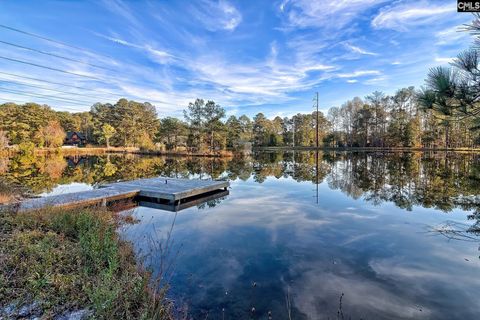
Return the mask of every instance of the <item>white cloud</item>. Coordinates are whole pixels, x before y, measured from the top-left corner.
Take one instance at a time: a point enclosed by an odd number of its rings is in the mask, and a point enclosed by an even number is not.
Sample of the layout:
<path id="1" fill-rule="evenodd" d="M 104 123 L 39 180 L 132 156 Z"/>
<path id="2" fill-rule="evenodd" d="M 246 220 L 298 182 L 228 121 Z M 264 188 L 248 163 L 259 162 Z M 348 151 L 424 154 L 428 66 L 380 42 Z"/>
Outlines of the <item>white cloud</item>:
<path id="1" fill-rule="evenodd" d="M 118 16 L 121 17 L 122 22 L 127 21 L 129 25 L 133 26 L 136 30 L 144 30 L 142 20 L 137 18 L 135 14 L 135 11 L 131 9 L 127 3 L 121 0 L 102 0 L 101 3 L 103 4 L 104 8 Z"/>
<path id="2" fill-rule="evenodd" d="M 337 75 L 337 77 L 342 78 L 354 78 L 366 76 L 375 75 L 381 75 L 381 72 L 377 70 L 359 70 L 351 73 L 342 73 Z"/>
<path id="3" fill-rule="evenodd" d="M 448 57 L 438 57 L 434 59 L 436 60 L 435 61 L 439 63 L 444 64 L 452 63 L 454 60 L 454 58 Z"/>
<path id="4" fill-rule="evenodd" d="M 231 31 L 235 30 L 242 20 L 242 16 L 238 9 L 228 2 L 224 0 L 220 0 L 216 1 L 212 0 L 204 0 L 198 5 L 191 8 L 195 18 L 203 24 L 207 30 L 213 31 L 224 30 Z"/>
<path id="5" fill-rule="evenodd" d="M 323 272 L 317 270 L 323 270 L 325 262 L 319 261 L 313 261 L 308 264 L 300 262 L 290 268 L 290 272 L 301 276 L 292 285 L 293 304 L 309 319 L 333 319 L 339 310 L 329 305 L 321 307 L 323 312 L 319 313 L 319 301 L 337 301 L 341 293 L 345 293 L 345 300 L 346 310 L 356 310 L 369 315 L 373 318 L 398 319 L 410 318 L 415 319 L 431 317 L 432 311 L 426 306 L 419 310 L 409 297 L 403 297 L 400 291 L 388 290 L 381 281 L 365 277 L 360 277 L 347 266 L 341 264 L 337 267 Z"/>
<path id="6" fill-rule="evenodd" d="M 238 26 L 242 19 L 241 15 L 237 9 L 231 5 L 221 0 L 220 5 L 220 9 L 223 11 L 224 17 L 222 22 L 224 29 L 229 30 L 233 30 Z"/>
<path id="7" fill-rule="evenodd" d="M 124 93 L 131 97 L 135 97 L 138 99 L 144 99 L 148 98 L 148 102 L 149 102 L 157 106 L 157 110 L 161 113 L 172 112 L 179 109 L 183 108 L 188 105 L 188 103 L 194 99 L 195 95 L 192 94 L 190 99 L 177 96 L 172 92 L 162 92 L 155 89 L 151 89 L 143 87 L 130 84 L 119 83 L 118 85 Z"/>
<path id="8" fill-rule="evenodd" d="M 355 0 L 345 1 L 331 0 L 321 1 L 299 0 L 297 1 L 284 1 L 280 6 L 280 11 L 286 15 L 287 21 L 290 26 L 303 28 L 312 27 L 340 27 L 355 19 L 358 15 L 374 6 L 387 1 L 385 0 Z"/>
<path id="9" fill-rule="evenodd" d="M 385 84 L 388 79 L 386 76 L 380 76 L 378 77 L 374 77 L 374 78 L 363 81 L 363 84 L 368 85 L 374 85 L 376 86 L 381 85 L 385 85 Z"/>
<path id="10" fill-rule="evenodd" d="M 436 43 L 438 45 L 451 45 L 458 42 L 463 39 L 468 38 L 468 33 L 460 31 L 460 26 L 455 26 L 457 27 L 453 27 L 442 30 L 435 33 L 435 35 L 438 40 Z"/>
<path id="11" fill-rule="evenodd" d="M 349 79 L 348 78 L 347 83 L 356 83 L 359 81 L 355 79 Z"/>
<path id="12" fill-rule="evenodd" d="M 199 85 L 203 87 L 207 84 L 217 91 L 209 94 L 219 95 L 221 100 L 233 107 L 246 104 L 253 105 L 265 103 L 280 103 L 294 100 L 288 93 L 308 90 L 324 80 L 330 72 L 334 71 L 337 67 L 323 63 L 317 59 L 302 59 L 297 56 L 279 61 L 278 57 L 282 54 L 275 41 L 270 44 L 270 52 L 264 60 L 260 59 L 254 62 L 247 64 L 235 61 L 220 54 L 206 54 L 194 59 L 185 59 L 185 68 L 196 77 L 194 86 Z"/>
<path id="13" fill-rule="evenodd" d="M 316 71 L 326 71 L 335 69 L 335 67 L 331 65 L 319 64 L 311 63 L 313 64 L 306 65 L 302 67 L 300 67 L 300 70 L 303 72 Z"/>
<path id="14" fill-rule="evenodd" d="M 137 44 L 124 40 L 117 36 L 113 37 L 104 35 L 103 34 L 95 33 L 95 35 L 121 45 L 141 50 L 148 54 L 149 57 L 154 61 L 160 64 L 165 64 L 174 61 L 174 56 L 166 51 L 157 49 L 148 44 L 142 45 Z"/>
<path id="15" fill-rule="evenodd" d="M 448 4 L 440 5 L 436 5 L 430 2 L 423 1 L 412 4 L 404 4 L 406 3 L 390 6 L 383 10 L 373 19 L 371 24 L 375 28 L 379 29 L 383 28 L 399 30 L 399 31 L 408 30 L 409 27 L 416 26 L 429 23 L 439 18 L 448 13 L 455 12 L 455 5 L 453 2 Z"/>
<path id="16" fill-rule="evenodd" d="M 154 48 L 149 45 L 146 45 L 142 47 L 145 50 L 150 54 L 150 58 L 156 62 L 162 64 L 164 64 L 168 63 L 172 61 L 174 57 L 172 55 L 165 51 L 159 50 Z"/>
<path id="17" fill-rule="evenodd" d="M 369 55 L 376 56 L 379 54 L 372 52 L 368 51 L 357 46 L 352 45 L 352 44 L 347 43 L 343 44 L 350 50 L 355 53 L 358 53 L 364 55 Z"/>
<path id="18" fill-rule="evenodd" d="M 127 41 L 120 39 L 117 38 L 104 36 L 104 38 L 108 39 L 109 40 L 118 44 L 120 44 L 126 46 L 131 46 Z"/>
<path id="19" fill-rule="evenodd" d="M 282 1 L 282 2 L 279 7 L 280 11 L 284 12 L 283 11 L 285 10 L 285 6 L 288 4 L 289 0 L 286 0 Z"/>

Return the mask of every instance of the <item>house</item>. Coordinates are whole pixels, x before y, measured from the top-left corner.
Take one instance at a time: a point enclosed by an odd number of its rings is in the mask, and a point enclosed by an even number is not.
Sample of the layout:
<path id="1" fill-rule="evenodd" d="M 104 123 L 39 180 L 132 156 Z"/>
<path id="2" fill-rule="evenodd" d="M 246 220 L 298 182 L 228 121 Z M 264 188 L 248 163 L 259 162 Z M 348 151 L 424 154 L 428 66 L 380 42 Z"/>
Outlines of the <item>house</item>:
<path id="1" fill-rule="evenodd" d="M 86 139 L 82 132 L 68 132 L 67 131 L 66 136 L 64 143 L 66 145 L 74 145 L 78 146 L 79 145 L 83 145 L 86 143 Z"/>

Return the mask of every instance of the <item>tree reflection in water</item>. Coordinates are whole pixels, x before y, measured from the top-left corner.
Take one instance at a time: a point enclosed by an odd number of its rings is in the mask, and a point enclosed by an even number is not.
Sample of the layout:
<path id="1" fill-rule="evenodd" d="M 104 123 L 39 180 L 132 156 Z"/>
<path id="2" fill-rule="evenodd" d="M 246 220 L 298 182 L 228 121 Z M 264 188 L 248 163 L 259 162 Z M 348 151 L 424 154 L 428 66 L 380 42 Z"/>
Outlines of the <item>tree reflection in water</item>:
<path id="1" fill-rule="evenodd" d="M 146 156 L 116 154 L 99 156 L 63 157 L 59 155 L 42 156 L 24 155 L 17 155 L 9 159 L 0 159 L 1 178 L 8 182 L 21 185 L 34 194 L 51 191 L 55 186 L 78 182 L 94 185 L 104 182 L 135 179 L 160 175 L 179 178 L 200 178 L 253 180 L 261 184 L 269 177 L 293 179 L 298 182 L 310 181 L 314 184 L 327 183 L 331 189 L 337 189 L 355 199 L 361 198 L 375 205 L 385 202 L 390 202 L 401 208 L 411 211 L 415 206 L 419 206 L 449 212 L 456 208 L 471 212 L 469 218 L 475 223 L 467 230 L 476 234 L 480 228 L 480 199 L 479 195 L 480 175 L 480 156 L 471 153 L 437 152 L 419 153 L 343 152 L 256 152 L 247 157 L 221 158 L 150 157 Z"/>

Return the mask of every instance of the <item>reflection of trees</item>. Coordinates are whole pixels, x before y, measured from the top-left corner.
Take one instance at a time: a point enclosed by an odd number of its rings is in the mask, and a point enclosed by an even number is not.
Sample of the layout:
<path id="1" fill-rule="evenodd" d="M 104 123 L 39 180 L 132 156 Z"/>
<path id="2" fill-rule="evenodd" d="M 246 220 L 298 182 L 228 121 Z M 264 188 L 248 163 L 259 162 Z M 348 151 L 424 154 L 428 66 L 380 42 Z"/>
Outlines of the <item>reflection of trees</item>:
<path id="1" fill-rule="evenodd" d="M 392 202 L 399 207 L 412 210 L 413 206 L 431 207 L 448 212 L 457 207 L 471 211 L 479 208 L 478 189 L 480 182 L 480 157 L 472 154 L 444 153 L 435 154 L 417 153 L 318 153 L 318 178 L 317 173 L 316 153 L 312 152 L 285 152 L 255 153 L 250 157 L 237 157 L 230 159 L 182 157 L 149 157 L 133 155 L 118 155 L 66 158 L 56 155 L 45 156 L 17 155 L 2 163 L 2 176 L 8 181 L 25 186 L 32 192 L 37 193 L 50 190 L 57 185 L 78 182 L 93 184 L 109 181 L 128 180 L 162 175 L 180 178 L 196 177 L 205 178 L 225 178 L 246 180 L 251 177 L 260 184 L 269 177 L 282 178 L 290 178 L 300 182 L 307 181 L 320 183 L 326 178 L 331 189 L 338 189 L 356 199 L 361 197 L 375 205 L 384 202 Z"/>
<path id="2" fill-rule="evenodd" d="M 65 169 L 67 165 L 67 163 L 65 159 L 60 155 L 56 155 L 49 157 L 45 158 L 45 162 L 43 167 L 42 170 L 48 175 L 49 175 L 52 180 L 57 180 L 61 178 Z"/>
<path id="3" fill-rule="evenodd" d="M 252 169 L 251 159 L 248 157 L 237 157 L 239 158 L 235 158 L 228 162 L 227 167 L 227 177 L 232 180 L 241 179 L 239 180 L 245 181 L 249 179 L 252 173 Z"/>
<path id="4" fill-rule="evenodd" d="M 9 167 L 8 171 L 3 176 L 4 179 L 11 184 L 21 185 L 31 192 L 36 193 L 42 192 L 44 190 L 51 190 L 56 184 L 54 180 L 60 178 L 55 169 L 59 169 L 57 166 L 51 167 L 51 163 L 46 161 L 48 157 L 42 156 L 36 157 L 32 154 L 18 154 L 10 159 Z M 54 175 L 50 177 L 50 173 L 54 173 Z"/>
<path id="5" fill-rule="evenodd" d="M 113 164 L 111 162 L 107 162 L 104 167 L 104 168 L 103 172 L 104 176 L 108 177 L 114 175 L 117 170 L 117 167 Z"/>
<path id="6" fill-rule="evenodd" d="M 219 204 L 224 200 L 225 200 L 225 197 L 220 197 L 220 198 L 209 200 L 198 205 L 197 206 L 198 209 L 212 208 L 217 206 Z"/>
<path id="7" fill-rule="evenodd" d="M 456 208 L 474 212 L 467 218 L 475 222 L 470 226 L 448 225 L 440 226 L 437 232 L 450 237 L 460 237 L 467 238 L 480 235 L 480 199 L 479 195 L 480 176 L 478 175 L 480 164 L 478 155 L 468 154 L 427 154 L 417 153 L 395 154 L 360 154 L 345 154 L 338 156 L 336 161 L 328 178 L 329 186 L 333 189 L 338 189 L 354 198 L 362 196 L 366 200 L 376 205 L 385 202 L 392 202 L 399 207 L 410 211 L 415 206 L 419 206 L 436 209 L 448 212 Z"/>
<path id="8" fill-rule="evenodd" d="M 473 242 L 478 242 L 478 236 L 480 236 L 480 232 L 479 217 L 476 218 L 476 223 L 472 226 L 457 222 L 453 221 L 447 221 L 431 228 L 430 232 L 442 235 L 452 240 L 457 240 Z"/>
<path id="9" fill-rule="evenodd" d="M 462 241 L 473 242 L 478 243 L 480 234 L 480 211 L 477 209 L 474 214 L 468 216 L 468 220 L 473 220 L 475 221 L 473 225 L 470 225 L 453 221 L 447 221 L 441 224 L 431 227 L 429 231 L 435 235 L 440 235 L 445 237 L 450 240 L 457 240 Z M 478 249 L 480 252 L 480 245 Z"/>
<path id="10" fill-rule="evenodd" d="M 477 156 L 467 154 L 448 154 L 432 155 L 417 153 L 379 155 L 379 154 L 352 153 L 338 156 L 331 173 L 328 178 L 329 186 L 334 189 L 339 189 L 355 198 L 362 196 L 368 201 L 378 204 L 386 201 L 395 203 L 398 207 L 411 210 L 413 206 L 431 207 L 447 212 L 457 207 L 467 210 L 480 206 L 477 200 L 472 202 L 472 198 L 467 196 L 477 194 L 480 180 L 476 173 L 479 165 Z"/>
<path id="11" fill-rule="evenodd" d="M 322 160 L 323 154 L 319 152 L 318 178 L 317 176 L 316 165 L 316 157 L 315 152 L 297 152 L 295 153 L 259 153 L 254 155 L 252 166 L 253 172 L 253 177 L 255 181 L 261 183 L 266 180 L 267 177 L 272 176 L 276 177 L 277 179 L 283 177 L 289 177 L 299 182 L 308 181 L 321 183 L 325 177 L 331 170 L 331 164 Z"/>
<path id="12" fill-rule="evenodd" d="M 49 191 L 54 187 L 60 184 L 66 184 L 74 182 L 80 182 L 91 184 L 121 180 L 129 180 L 163 175 L 171 177 L 186 178 L 194 176 L 204 178 L 221 178 L 227 171 L 228 161 L 224 159 L 212 158 L 184 158 L 146 157 L 134 155 L 115 155 L 80 157 L 69 157 L 65 158 L 60 155 L 37 156 L 29 155 L 17 155 L 9 159 L 2 159 L 2 176 L 5 180 L 23 185 L 31 192 L 36 194 Z M 238 171 L 244 173 L 243 169 Z"/>

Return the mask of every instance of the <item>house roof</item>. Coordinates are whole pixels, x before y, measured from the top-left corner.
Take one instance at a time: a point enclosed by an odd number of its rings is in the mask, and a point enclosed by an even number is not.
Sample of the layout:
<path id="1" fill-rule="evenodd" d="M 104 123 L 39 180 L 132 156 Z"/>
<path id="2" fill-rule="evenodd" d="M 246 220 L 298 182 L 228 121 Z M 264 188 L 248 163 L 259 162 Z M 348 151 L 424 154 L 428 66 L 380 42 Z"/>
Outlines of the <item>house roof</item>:
<path id="1" fill-rule="evenodd" d="M 70 131 L 66 133 L 66 137 L 68 140 L 72 139 L 72 138 L 75 133 L 79 138 L 79 139 L 84 140 L 85 138 L 85 136 L 80 132 Z"/>

